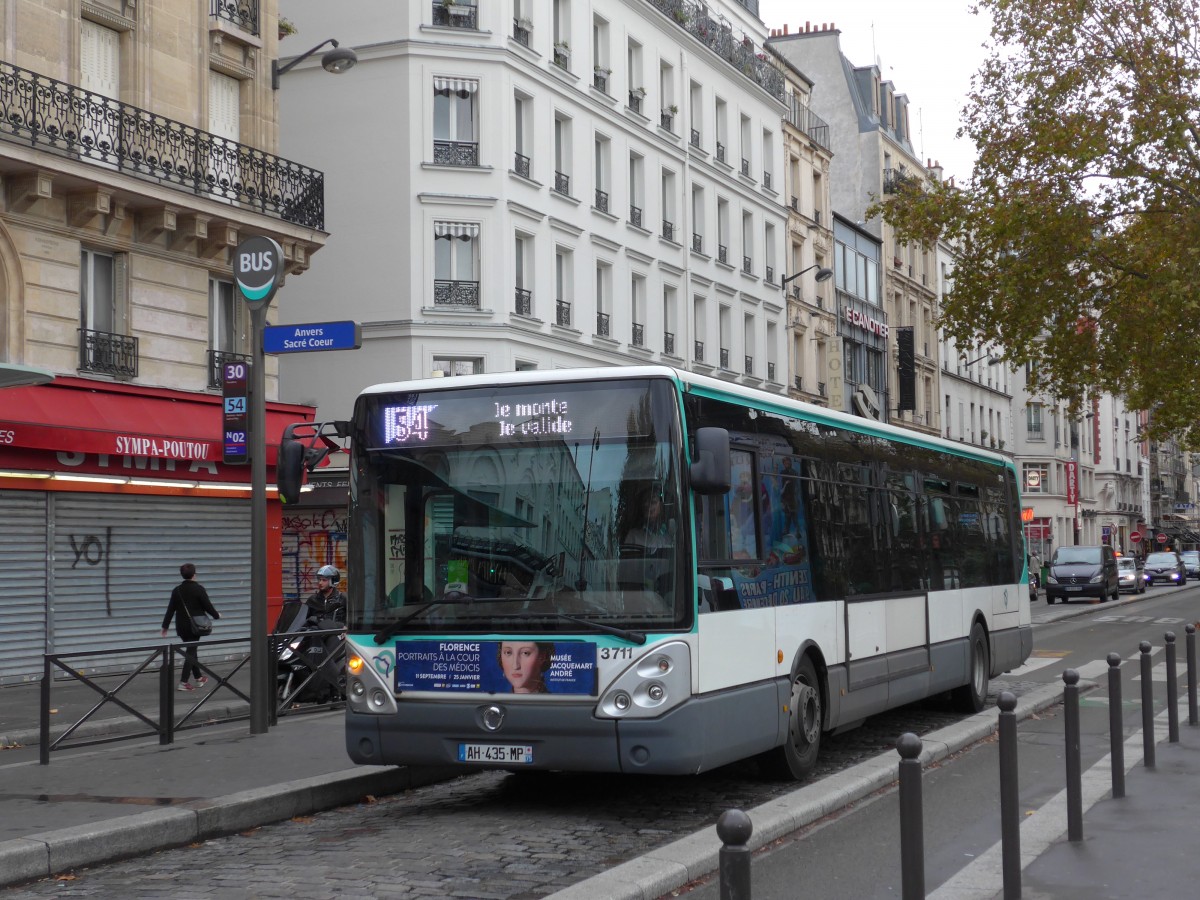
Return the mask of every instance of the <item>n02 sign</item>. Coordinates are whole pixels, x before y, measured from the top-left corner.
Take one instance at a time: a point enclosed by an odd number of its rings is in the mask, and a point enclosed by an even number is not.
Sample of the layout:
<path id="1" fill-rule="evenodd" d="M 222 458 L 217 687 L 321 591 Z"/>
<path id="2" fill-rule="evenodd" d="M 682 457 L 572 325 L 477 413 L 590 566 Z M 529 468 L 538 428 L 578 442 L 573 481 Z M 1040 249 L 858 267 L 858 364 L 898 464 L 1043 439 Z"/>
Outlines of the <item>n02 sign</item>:
<path id="1" fill-rule="evenodd" d="M 223 452 L 223 461 L 227 464 L 245 464 L 248 460 L 248 388 L 250 365 L 247 361 L 233 361 L 223 364 L 223 434 L 222 438 Z"/>

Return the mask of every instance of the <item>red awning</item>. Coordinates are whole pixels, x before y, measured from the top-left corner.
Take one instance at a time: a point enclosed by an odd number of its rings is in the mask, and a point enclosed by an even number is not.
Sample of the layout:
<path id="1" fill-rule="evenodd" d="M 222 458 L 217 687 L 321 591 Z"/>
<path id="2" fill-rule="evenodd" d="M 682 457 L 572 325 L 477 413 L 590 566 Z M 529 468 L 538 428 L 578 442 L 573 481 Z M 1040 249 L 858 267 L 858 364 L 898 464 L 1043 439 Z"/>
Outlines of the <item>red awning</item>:
<path id="1" fill-rule="evenodd" d="M 100 383 L 76 378 L 58 378 L 51 384 L 0 390 L 0 459 L 5 446 L 108 455 L 221 462 L 223 455 L 223 402 L 220 396 L 164 389 Z M 280 403 L 268 403 L 266 414 L 267 463 L 273 466 L 279 440 L 287 424 L 313 420 L 313 407 Z"/>

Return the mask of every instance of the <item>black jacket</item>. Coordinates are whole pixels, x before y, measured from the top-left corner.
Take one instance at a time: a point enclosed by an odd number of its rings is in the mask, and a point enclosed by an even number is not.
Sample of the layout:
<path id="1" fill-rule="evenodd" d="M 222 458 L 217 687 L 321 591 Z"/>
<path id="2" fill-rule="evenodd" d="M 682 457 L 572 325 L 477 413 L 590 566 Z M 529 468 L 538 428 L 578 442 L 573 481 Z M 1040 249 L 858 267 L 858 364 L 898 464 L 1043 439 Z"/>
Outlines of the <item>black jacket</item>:
<path id="1" fill-rule="evenodd" d="M 199 636 L 192 627 L 191 616 L 206 613 L 214 619 L 219 619 L 220 615 L 213 606 L 204 587 L 193 580 L 184 580 L 172 592 L 162 626 L 164 630 L 169 627 L 171 620 L 175 619 L 176 634 L 185 641 L 197 641 Z"/>

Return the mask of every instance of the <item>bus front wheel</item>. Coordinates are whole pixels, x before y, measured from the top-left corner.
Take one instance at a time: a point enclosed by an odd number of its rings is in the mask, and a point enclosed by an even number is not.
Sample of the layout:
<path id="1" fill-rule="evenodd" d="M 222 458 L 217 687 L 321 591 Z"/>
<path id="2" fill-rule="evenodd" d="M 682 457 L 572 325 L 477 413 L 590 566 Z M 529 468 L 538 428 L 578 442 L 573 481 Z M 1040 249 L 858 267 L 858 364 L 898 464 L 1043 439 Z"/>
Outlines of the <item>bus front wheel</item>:
<path id="1" fill-rule="evenodd" d="M 789 702 L 787 737 L 784 744 L 769 753 L 765 760 L 769 772 L 772 776 L 784 779 L 801 780 L 808 776 L 816 766 L 822 734 L 823 714 L 823 703 L 820 682 L 811 659 L 806 656 L 802 660 L 792 681 Z"/>
<path id="2" fill-rule="evenodd" d="M 968 713 L 980 712 L 984 707 L 988 693 L 990 670 L 990 661 L 987 637 L 981 624 L 977 622 L 972 626 L 969 642 L 968 682 L 952 691 L 953 705 L 960 711 Z"/>

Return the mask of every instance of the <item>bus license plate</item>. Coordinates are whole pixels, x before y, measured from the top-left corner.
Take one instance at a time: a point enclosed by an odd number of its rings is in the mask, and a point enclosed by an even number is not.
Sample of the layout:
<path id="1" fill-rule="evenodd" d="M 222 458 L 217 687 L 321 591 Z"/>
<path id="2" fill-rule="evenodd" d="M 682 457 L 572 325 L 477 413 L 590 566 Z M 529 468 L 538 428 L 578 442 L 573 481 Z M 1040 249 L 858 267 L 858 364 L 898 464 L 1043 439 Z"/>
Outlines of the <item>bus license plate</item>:
<path id="1" fill-rule="evenodd" d="M 501 745 L 460 743 L 458 750 L 458 763 L 498 763 L 527 765 L 533 763 L 533 745 Z"/>

